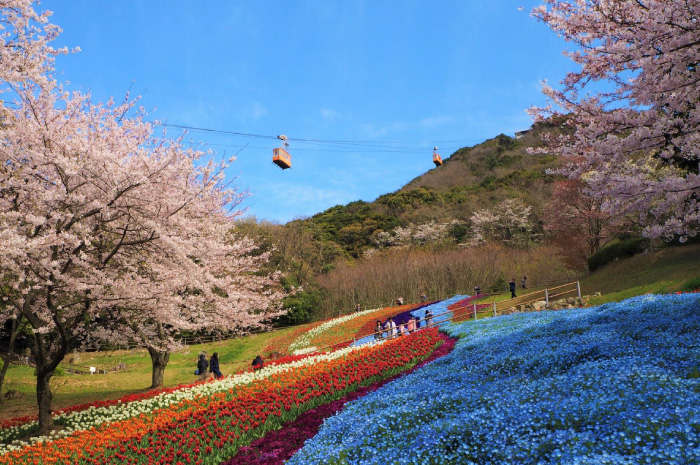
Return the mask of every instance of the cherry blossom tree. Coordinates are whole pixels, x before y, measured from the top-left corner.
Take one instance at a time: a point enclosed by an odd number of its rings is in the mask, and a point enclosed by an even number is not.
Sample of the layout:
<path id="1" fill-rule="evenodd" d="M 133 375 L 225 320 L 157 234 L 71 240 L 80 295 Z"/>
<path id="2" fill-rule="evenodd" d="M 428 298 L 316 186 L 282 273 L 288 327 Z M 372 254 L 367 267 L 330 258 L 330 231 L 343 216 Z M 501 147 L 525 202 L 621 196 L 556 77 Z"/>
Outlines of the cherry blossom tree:
<path id="1" fill-rule="evenodd" d="M 481 209 L 472 214 L 470 218 L 472 225 L 473 234 L 472 243 L 479 244 L 488 241 L 498 241 L 514 246 L 525 246 L 536 240 L 538 235 L 534 232 L 534 225 L 531 219 L 531 213 L 532 207 L 526 205 L 518 199 L 507 199 L 500 204 L 490 209 Z"/>
<path id="2" fill-rule="evenodd" d="M 573 50 L 565 52 L 581 69 L 567 73 L 559 88 L 544 84 L 544 91 L 555 106 L 531 109 L 537 120 L 559 113 L 568 113 L 567 123 L 575 129 L 573 135 L 550 141 L 550 151 L 581 160 L 569 166 L 568 175 L 584 180 L 592 194 L 606 196 L 605 208 L 615 215 L 634 214 L 649 237 L 693 236 L 700 230 L 700 177 L 698 171 L 700 159 L 700 84 L 700 24 L 698 0 L 543 0 L 543 4 L 533 10 L 532 14 L 574 45 Z"/>
<path id="3" fill-rule="evenodd" d="M 148 347 L 154 361 L 153 385 L 159 385 L 176 332 L 187 329 L 240 330 L 263 324 L 277 313 L 273 305 L 280 296 L 274 291 L 274 277 L 256 272 L 265 255 L 252 257 L 253 242 L 235 236 L 236 209 L 242 194 L 227 185 L 222 174 L 226 164 L 205 160 L 209 155 L 184 147 L 179 140 L 155 134 L 156 125 L 144 121 L 144 114 L 128 99 L 121 103 L 93 104 L 87 94 L 65 92 L 51 77 L 53 50 L 46 44 L 58 30 L 46 24 L 47 15 L 35 15 L 27 1 L 0 2 L 6 32 L 2 38 L 16 41 L 17 60 L 0 61 L 0 80 L 15 104 L 4 111 L 0 134 L 0 274 L 1 318 L 16 313 L 28 320 L 33 332 L 40 434 L 52 429 L 50 379 L 71 345 L 101 340 L 120 344 L 137 337 Z M 27 18 L 44 28 L 27 27 Z M 25 66 L 20 57 L 25 56 L 32 66 Z"/>
<path id="4" fill-rule="evenodd" d="M 438 223 L 432 221 L 427 223 L 409 225 L 405 227 L 400 226 L 396 228 L 391 232 L 379 232 L 376 236 L 373 242 L 381 247 L 413 245 L 424 245 L 436 242 L 448 236 L 449 229 L 453 227 L 456 221 L 445 223 Z"/>
<path id="5" fill-rule="evenodd" d="M 561 246 L 562 252 L 574 262 L 582 265 L 587 258 L 609 242 L 625 229 L 625 219 L 615 217 L 602 209 L 604 198 L 587 193 L 585 182 L 575 179 L 565 179 L 556 182 L 552 196 L 545 208 L 544 214 L 545 228 L 553 237 L 553 241 Z"/>

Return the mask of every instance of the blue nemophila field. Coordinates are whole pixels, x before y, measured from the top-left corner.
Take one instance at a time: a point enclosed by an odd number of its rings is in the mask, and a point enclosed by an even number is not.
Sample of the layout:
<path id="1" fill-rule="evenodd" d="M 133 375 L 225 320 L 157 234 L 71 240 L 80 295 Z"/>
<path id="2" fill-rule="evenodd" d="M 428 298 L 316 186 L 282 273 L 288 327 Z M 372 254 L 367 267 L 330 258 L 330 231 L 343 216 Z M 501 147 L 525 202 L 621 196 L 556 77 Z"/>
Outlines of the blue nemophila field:
<path id="1" fill-rule="evenodd" d="M 460 339 L 453 353 L 347 406 L 342 413 L 326 421 L 320 432 L 289 462 L 295 464 L 477 463 L 482 464 L 520 463 L 525 464 L 635 464 L 648 463 L 683 464 L 700 463 L 700 294 L 644 296 L 594 308 L 512 315 L 449 326 L 445 330 Z"/>

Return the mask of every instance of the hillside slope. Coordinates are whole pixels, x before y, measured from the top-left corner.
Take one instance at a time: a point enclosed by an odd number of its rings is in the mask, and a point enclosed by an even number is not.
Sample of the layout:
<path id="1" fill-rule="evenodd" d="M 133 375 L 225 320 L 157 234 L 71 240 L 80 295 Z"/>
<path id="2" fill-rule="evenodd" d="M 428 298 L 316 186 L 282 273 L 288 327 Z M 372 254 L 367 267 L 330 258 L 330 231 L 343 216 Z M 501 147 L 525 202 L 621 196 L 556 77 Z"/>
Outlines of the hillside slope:
<path id="1" fill-rule="evenodd" d="M 502 134 L 475 146 L 462 148 L 446 159 L 442 165 L 416 178 L 397 191 L 380 196 L 373 202 L 358 201 L 333 207 L 300 222 L 311 223 L 323 230 L 326 239 L 338 244 L 349 255 L 359 257 L 365 249 L 376 247 L 379 233 L 384 232 L 389 233 L 399 226 L 418 225 L 433 222 L 453 222 L 448 236 L 458 243 L 468 239 L 469 218 L 477 210 L 496 206 L 504 200 L 516 198 L 531 206 L 534 223 L 539 223 L 544 206 L 551 194 L 551 186 L 555 178 L 545 172 L 559 165 L 559 160 L 552 156 L 527 153 L 528 148 L 541 147 L 543 135 L 557 133 L 562 129 L 555 123 L 538 123 L 519 140 Z"/>
<path id="2" fill-rule="evenodd" d="M 610 263 L 590 274 L 581 281 L 583 293 L 590 294 L 601 292 L 602 296 L 594 298 L 592 304 L 619 300 L 638 295 L 650 293 L 662 294 L 691 289 L 682 289 L 684 284 L 692 280 L 700 281 L 700 244 L 679 246 L 669 246 L 654 250 Z"/>

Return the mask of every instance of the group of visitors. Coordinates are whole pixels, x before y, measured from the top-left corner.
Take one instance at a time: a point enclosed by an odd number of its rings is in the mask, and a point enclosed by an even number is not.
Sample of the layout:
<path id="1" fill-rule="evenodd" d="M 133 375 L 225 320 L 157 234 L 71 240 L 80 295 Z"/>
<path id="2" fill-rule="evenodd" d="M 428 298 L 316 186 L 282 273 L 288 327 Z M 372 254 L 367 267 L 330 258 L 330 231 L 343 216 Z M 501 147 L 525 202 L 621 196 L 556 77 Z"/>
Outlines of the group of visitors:
<path id="1" fill-rule="evenodd" d="M 194 373 L 202 381 L 215 378 L 220 379 L 224 377 L 220 370 L 218 353 L 213 353 L 210 360 L 208 362 L 206 352 L 202 351 L 199 355 L 197 363 L 197 368 Z M 257 355 L 252 363 L 253 372 L 261 370 L 264 366 L 264 362 L 261 356 Z"/>
<path id="2" fill-rule="evenodd" d="M 511 293 L 511 298 L 513 298 L 517 297 L 516 294 L 516 279 L 513 277 L 509 282 L 509 289 Z M 521 280 L 521 285 L 522 289 L 526 289 L 527 287 L 527 278 L 525 275 Z"/>
<path id="3" fill-rule="evenodd" d="M 385 338 L 390 339 L 401 336 L 408 335 L 420 329 L 423 320 L 426 327 L 433 325 L 433 314 L 430 309 L 426 309 L 424 318 L 422 321 L 418 316 L 413 316 L 409 318 L 407 322 L 397 325 L 393 318 L 394 317 L 389 317 L 383 324 L 380 319 L 376 321 L 374 337 L 376 341 Z"/>
<path id="4" fill-rule="evenodd" d="M 195 375 L 199 376 L 199 380 L 205 380 L 214 378 L 219 379 L 223 378 L 223 375 L 220 370 L 218 353 L 214 352 L 208 362 L 206 352 L 200 352 L 197 364 L 197 368 L 195 371 Z"/>

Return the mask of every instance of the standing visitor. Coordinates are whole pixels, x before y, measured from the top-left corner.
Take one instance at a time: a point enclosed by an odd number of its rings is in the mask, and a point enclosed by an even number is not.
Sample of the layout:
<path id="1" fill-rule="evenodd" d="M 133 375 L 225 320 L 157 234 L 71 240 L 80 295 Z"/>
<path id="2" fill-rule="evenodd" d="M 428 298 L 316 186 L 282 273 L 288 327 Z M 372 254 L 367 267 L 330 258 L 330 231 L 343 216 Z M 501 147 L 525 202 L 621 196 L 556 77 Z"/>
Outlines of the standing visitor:
<path id="1" fill-rule="evenodd" d="M 409 318 L 409 319 L 406 325 L 406 329 L 409 334 L 415 331 L 415 323 L 413 319 L 414 318 Z"/>
<path id="2" fill-rule="evenodd" d="M 479 285 L 477 284 L 474 288 L 474 292 L 475 296 L 477 296 L 479 295 L 481 290 Z"/>
<path id="3" fill-rule="evenodd" d="M 392 334 L 391 333 L 391 325 L 390 318 L 388 318 L 385 322 L 383 326 L 384 330 L 386 333 L 386 337 L 387 339 L 391 339 Z"/>
<path id="4" fill-rule="evenodd" d="M 526 289 L 527 285 L 527 278 L 525 275 L 521 280 L 521 285 L 523 289 Z"/>
<path id="5" fill-rule="evenodd" d="M 264 366 L 263 358 L 259 355 L 257 355 L 252 362 L 253 372 L 261 370 Z"/>
<path id="6" fill-rule="evenodd" d="M 199 380 L 203 381 L 208 378 L 208 362 L 204 353 L 200 353 L 199 358 L 197 364 L 197 370 L 196 372 L 199 376 Z"/>
<path id="7" fill-rule="evenodd" d="M 516 283 L 515 278 L 512 278 L 510 282 L 509 281 L 509 286 L 511 294 L 511 298 L 513 298 L 517 297 L 516 294 Z"/>
<path id="8" fill-rule="evenodd" d="M 209 365 L 209 369 L 216 379 L 220 379 L 223 378 L 223 374 L 220 372 L 219 363 L 218 353 L 214 352 L 210 360 Z"/>
<path id="9" fill-rule="evenodd" d="M 355 308 L 355 312 L 359 312 L 361 311 L 361 307 L 359 303 L 358 303 Z"/>
<path id="10" fill-rule="evenodd" d="M 398 334 L 398 330 L 396 324 L 392 318 L 389 319 L 389 320 L 391 331 L 391 337 L 393 338 L 397 337 Z"/>
<path id="11" fill-rule="evenodd" d="M 422 293 L 420 297 L 421 303 L 425 303 L 427 300 L 427 295 L 424 293 Z"/>
<path id="12" fill-rule="evenodd" d="M 376 320 L 374 339 L 378 340 L 382 339 L 383 334 L 383 329 L 382 324 L 380 320 Z"/>
<path id="13" fill-rule="evenodd" d="M 414 320 L 415 328 L 416 332 L 420 327 L 420 318 L 418 316 L 414 316 Z"/>
<path id="14" fill-rule="evenodd" d="M 425 316 L 426 326 L 429 327 L 432 325 L 432 320 L 433 314 L 431 310 L 429 309 L 428 308 L 425 312 Z"/>

